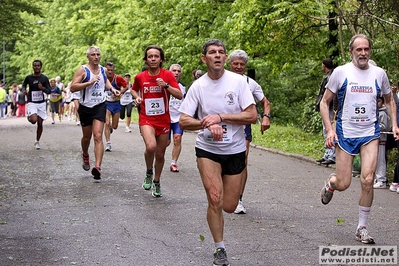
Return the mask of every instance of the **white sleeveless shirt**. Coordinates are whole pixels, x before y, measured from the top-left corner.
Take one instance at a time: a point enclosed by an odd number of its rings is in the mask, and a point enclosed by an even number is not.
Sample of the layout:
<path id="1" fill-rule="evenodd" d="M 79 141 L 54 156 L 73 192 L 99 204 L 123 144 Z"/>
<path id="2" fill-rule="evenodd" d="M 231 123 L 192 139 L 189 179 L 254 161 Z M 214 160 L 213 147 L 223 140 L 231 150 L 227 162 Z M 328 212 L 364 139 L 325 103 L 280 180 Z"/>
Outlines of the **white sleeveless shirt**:
<path id="1" fill-rule="evenodd" d="M 338 94 L 339 107 L 337 120 L 337 124 L 341 123 L 340 127 L 336 128 L 342 128 L 343 137 L 348 138 L 355 138 L 373 136 L 378 125 L 378 108 L 377 104 L 379 96 L 390 93 L 390 84 L 387 76 L 385 72 L 382 68 L 370 65 L 367 70 L 362 70 L 358 68 L 351 62 L 336 68 L 332 74 L 326 87 L 334 93 Z M 342 132 L 337 132 L 337 134 Z"/>
<path id="2" fill-rule="evenodd" d="M 84 89 L 80 91 L 80 97 L 79 101 L 83 106 L 91 108 L 101 103 L 105 102 L 106 98 L 105 87 L 106 77 L 104 68 L 100 65 L 100 80 L 88 86 Z M 82 65 L 86 73 L 86 75 L 82 82 L 86 82 L 90 80 L 93 75 L 94 75 L 88 67 L 84 65 Z"/>

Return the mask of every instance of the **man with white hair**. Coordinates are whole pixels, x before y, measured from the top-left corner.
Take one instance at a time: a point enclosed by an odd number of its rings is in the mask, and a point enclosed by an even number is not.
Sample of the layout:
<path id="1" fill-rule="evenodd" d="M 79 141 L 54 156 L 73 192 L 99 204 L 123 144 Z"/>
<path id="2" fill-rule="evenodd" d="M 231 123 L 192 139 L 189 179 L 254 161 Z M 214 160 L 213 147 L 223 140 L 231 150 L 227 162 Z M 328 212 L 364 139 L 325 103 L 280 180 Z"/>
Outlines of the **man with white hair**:
<path id="1" fill-rule="evenodd" d="M 249 77 L 244 75 L 248 61 L 248 56 L 246 52 L 242 50 L 235 50 L 229 55 L 230 67 L 231 71 L 238 74 L 244 76 L 249 86 L 254 99 L 262 104 L 264 111 L 263 111 L 261 127 L 261 133 L 270 128 L 270 103 L 265 96 L 261 87 L 256 81 Z M 246 166 L 243 172 L 243 176 L 241 185 L 241 189 L 240 198 L 237 207 L 235 211 L 236 214 L 246 214 L 246 208 L 244 207 L 242 199 L 248 175 L 247 170 L 247 165 L 249 150 L 249 145 L 252 140 L 252 132 L 251 125 L 247 124 L 245 127 L 246 147 Z"/>
<path id="2" fill-rule="evenodd" d="M 116 96 L 120 95 L 119 91 L 113 88 L 111 82 L 107 79 L 104 67 L 99 64 L 101 57 L 100 47 L 95 46 L 91 46 L 85 51 L 89 62 L 85 65 L 81 65 L 75 73 L 70 88 L 71 92 L 80 92 L 79 102 L 79 106 L 78 110 L 82 128 L 83 135 L 81 141 L 83 168 L 86 172 L 90 170 L 89 148 L 92 136 L 94 139 L 94 143 L 95 165 L 92 169 L 91 173 L 94 179 L 98 180 L 101 179 L 101 166 L 104 153 L 103 133 L 106 114 L 105 92 L 109 91 Z"/>

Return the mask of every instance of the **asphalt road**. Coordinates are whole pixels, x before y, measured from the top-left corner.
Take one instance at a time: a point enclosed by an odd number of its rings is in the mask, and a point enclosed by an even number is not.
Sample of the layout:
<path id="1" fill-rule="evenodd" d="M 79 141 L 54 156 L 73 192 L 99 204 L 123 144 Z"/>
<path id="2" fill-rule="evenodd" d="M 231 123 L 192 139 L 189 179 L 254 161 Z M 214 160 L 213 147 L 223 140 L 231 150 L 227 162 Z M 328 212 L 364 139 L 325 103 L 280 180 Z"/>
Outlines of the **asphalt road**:
<path id="1" fill-rule="evenodd" d="M 65 121 L 52 125 L 49 120 L 45 122 L 40 151 L 33 148 L 36 126 L 29 124 L 25 118 L 11 118 L 0 121 L 0 265 L 181 265 L 212 265 L 213 242 L 206 220 L 207 201 L 196 166 L 194 150 L 195 133 L 186 132 L 183 137 L 183 150 L 179 161 L 180 173 L 170 173 L 171 147 L 167 151 L 166 161 L 161 180 L 164 197 L 155 199 L 140 187 L 145 171 L 143 154 L 144 145 L 136 124 L 132 124 L 132 133 L 124 133 L 124 123 L 112 134 L 113 151 L 105 154 L 101 181 L 97 182 L 81 168 L 80 148 L 81 128 L 72 122 Z M 225 241 L 231 266 L 270 265 L 318 265 L 319 246 L 332 245 L 361 245 L 354 238 L 358 217 L 358 200 L 360 185 L 358 178 L 354 178 L 351 186 L 347 191 L 335 194 L 331 203 L 327 206 L 321 205 L 319 193 L 325 179 L 335 169 L 319 166 L 309 159 L 260 148 L 251 147 L 249 161 L 249 175 L 244 200 L 248 213 L 244 215 L 225 214 Z M 368 228 L 378 245 L 398 245 L 398 210 L 399 194 L 380 189 L 376 191 Z M 90 153 L 94 159 L 92 143 Z"/>

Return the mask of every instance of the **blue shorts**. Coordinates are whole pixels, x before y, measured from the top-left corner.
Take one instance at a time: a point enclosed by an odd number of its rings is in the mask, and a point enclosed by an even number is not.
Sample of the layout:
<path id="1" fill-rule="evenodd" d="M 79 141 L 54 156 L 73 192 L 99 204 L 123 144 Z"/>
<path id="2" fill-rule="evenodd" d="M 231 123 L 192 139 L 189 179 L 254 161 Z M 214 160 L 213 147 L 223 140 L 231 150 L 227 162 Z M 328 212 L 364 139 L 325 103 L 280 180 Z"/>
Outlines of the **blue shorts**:
<path id="1" fill-rule="evenodd" d="M 245 125 L 245 137 L 247 141 L 251 142 L 252 140 L 252 131 L 251 124 L 247 124 L 249 125 Z"/>
<path id="2" fill-rule="evenodd" d="M 180 127 L 179 122 L 175 122 L 177 123 L 171 123 L 170 126 L 169 136 L 168 139 L 171 140 L 171 135 L 173 130 L 173 134 L 176 134 L 183 135 L 183 131 Z"/>
<path id="3" fill-rule="evenodd" d="M 338 139 L 338 143 L 339 147 L 347 153 L 351 155 L 356 155 L 360 154 L 360 150 L 362 146 L 367 144 L 371 142 L 372 140 L 377 139 L 380 137 L 375 135 L 373 136 L 364 137 L 356 138 L 349 138 L 339 137 Z"/>
<path id="4" fill-rule="evenodd" d="M 106 100 L 107 110 L 108 110 L 113 114 L 120 113 L 121 109 L 121 106 L 120 101 L 111 102 L 107 101 Z"/>

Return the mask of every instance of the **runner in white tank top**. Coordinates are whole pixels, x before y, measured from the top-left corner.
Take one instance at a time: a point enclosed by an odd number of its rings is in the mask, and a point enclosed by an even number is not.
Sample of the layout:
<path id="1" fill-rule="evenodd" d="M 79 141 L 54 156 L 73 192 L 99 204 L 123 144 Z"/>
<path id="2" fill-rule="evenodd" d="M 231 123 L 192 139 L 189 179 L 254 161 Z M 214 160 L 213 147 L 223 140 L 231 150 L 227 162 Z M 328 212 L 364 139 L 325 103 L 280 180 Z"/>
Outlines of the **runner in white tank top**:
<path id="1" fill-rule="evenodd" d="M 373 199 L 373 188 L 374 176 L 376 169 L 380 131 L 378 121 L 378 111 L 377 102 L 380 95 L 384 97 L 392 122 L 394 137 L 398 140 L 399 132 L 396 116 L 396 107 L 391 93 L 389 81 L 384 70 L 369 63 L 371 48 L 370 40 L 364 35 L 359 34 L 353 36 L 349 44 L 349 51 L 352 57 L 352 62 L 335 69 L 330 78 L 320 105 L 321 115 L 327 132 L 326 141 L 326 146 L 330 148 L 337 143 L 336 150 L 336 173 L 331 174 L 321 192 L 321 200 L 323 204 L 328 204 L 332 199 L 334 190 L 343 191 L 349 187 L 352 179 L 352 167 L 354 156 L 360 153 L 361 167 L 360 181 L 362 190 L 360 194 L 359 205 L 359 219 L 355 234 L 355 239 L 365 244 L 375 244 L 374 239 L 370 236 L 366 227 Z M 336 132 L 332 129 L 328 107 L 336 93 L 339 102 Z"/>
<path id="2" fill-rule="evenodd" d="M 101 179 L 101 165 L 104 152 L 103 133 L 106 112 L 105 99 L 105 91 L 109 90 L 117 96 L 119 96 L 120 92 L 112 87 L 112 85 L 106 77 L 105 74 L 104 68 L 99 64 L 101 57 L 100 49 L 96 46 L 91 46 L 86 50 L 86 55 L 89 61 L 87 65 L 80 66 L 74 75 L 70 88 L 72 93 L 80 90 L 80 104 L 78 110 L 81 122 L 83 136 L 81 140 L 82 154 L 82 166 L 85 171 L 90 170 L 89 148 L 92 136 L 94 137 L 95 168 L 94 166 L 91 172 L 95 180 Z"/>

